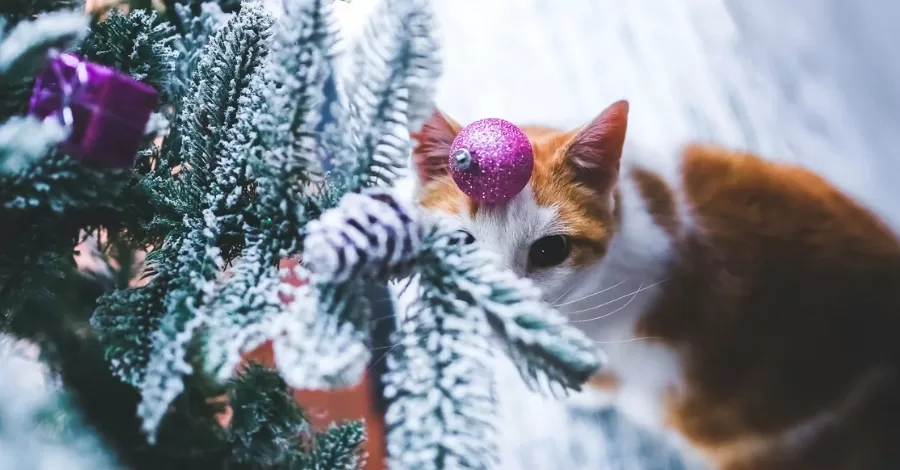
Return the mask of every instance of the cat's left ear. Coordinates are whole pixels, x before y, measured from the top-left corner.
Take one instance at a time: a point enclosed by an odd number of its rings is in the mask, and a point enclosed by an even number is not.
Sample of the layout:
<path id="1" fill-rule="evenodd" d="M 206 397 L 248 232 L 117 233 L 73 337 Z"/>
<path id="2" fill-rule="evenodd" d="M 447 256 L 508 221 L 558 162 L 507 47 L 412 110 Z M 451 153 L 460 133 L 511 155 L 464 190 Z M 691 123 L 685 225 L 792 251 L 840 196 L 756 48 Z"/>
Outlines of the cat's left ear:
<path id="1" fill-rule="evenodd" d="M 419 180 L 421 184 L 448 174 L 449 153 L 453 141 L 461 129 L 459 124 L 437 108 L 418 132 L 412 132 L 411 137 L 416 141 L 412 154 L 413 165 Z"/>
<path id="2" fill-rule="evenodd" d="M 565 157 L 569 164 L 574 168 L 577 180 L 586 186 L 600 193 L 607 193 L 614 185 L 618 175 L 626 134 L 629 106 L 628 101 L 622 100 L 612 104 L 579 131 L 570 141 L 567 147 Z"/>

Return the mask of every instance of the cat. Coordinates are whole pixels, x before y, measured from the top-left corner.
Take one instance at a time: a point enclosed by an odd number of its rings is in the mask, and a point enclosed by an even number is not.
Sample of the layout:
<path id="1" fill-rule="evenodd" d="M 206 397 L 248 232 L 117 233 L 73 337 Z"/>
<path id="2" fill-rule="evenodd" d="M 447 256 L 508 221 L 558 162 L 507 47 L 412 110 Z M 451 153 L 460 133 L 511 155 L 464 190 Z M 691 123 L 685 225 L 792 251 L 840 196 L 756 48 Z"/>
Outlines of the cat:
<path id="1" fill-rule="evenodd" d="M 676 441 L 716 470 L 828 470 L 900 468 L 900 241 L 881 219 L 823 178 L 804 168 L 773 162 L 751 153 L 695 142 L 653 159 L 627 139 L 629 104 L 619 100 L 579 129 L 565 131 L 537 126 L 521 126 L 532 144 L 536 163 L 528 186 L 511 202 L 490 206 L 473 202 L 454 185 L 446 167 L 450 145 L 462 126 L 438 110 L 414 136 L 415 195 L 425 208 L 450 215 L 473 241 L 497 253 L 505 267 L 534 281 L 561 312 L 576 306 L 570 320 L 587 332 L 609 356 L 609 368 L 590 381 L 592 386 L 611 395 L 617 408 L 637 422 Z"/>

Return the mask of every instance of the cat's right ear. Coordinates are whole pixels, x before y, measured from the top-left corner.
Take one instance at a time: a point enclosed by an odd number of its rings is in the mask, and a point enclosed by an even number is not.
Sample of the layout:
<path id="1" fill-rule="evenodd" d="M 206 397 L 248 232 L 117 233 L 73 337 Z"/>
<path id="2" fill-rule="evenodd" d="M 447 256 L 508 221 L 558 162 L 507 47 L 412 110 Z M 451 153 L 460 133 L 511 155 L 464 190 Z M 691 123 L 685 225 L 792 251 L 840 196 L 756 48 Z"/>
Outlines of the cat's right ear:
<path id="1" fill-rule="evenodd" d="M 620 161 L 623 151 L 627 127 L 629 105 L 627 101 L 622 100 L 612 104 L 586 125 L 571 139 L 565 155 L 575 171 L 577 180 L 588 187 L 600 193 L 608 193 L 615 184 L 620 166 Z"/>
<path id="2" fill-rule="evenodd" d="M 436 109 L 418 132 L 412 132 L 411 136 L 416 142 L 412 154 L 413 164 L 420 184 L 424 184 L 434 179 L 448 174 L 449 153 L 453 141 L 461 129 L 461 126 L 438 109 Z"/>

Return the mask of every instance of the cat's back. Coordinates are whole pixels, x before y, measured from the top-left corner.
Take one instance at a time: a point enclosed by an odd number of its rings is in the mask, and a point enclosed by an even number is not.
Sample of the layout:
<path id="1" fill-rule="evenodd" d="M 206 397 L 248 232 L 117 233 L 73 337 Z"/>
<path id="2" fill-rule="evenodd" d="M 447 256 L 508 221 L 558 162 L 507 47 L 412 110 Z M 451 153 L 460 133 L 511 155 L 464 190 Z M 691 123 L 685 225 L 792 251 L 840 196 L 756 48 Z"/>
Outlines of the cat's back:
<path id="1" fill-rule="evenodd" d="M 675 239 L 676 253 L 663 298 L 641 323 L 641 334 L 665 338 L 684 354 L 689 393 L 671 405 L 669 420 L 697 445 L 734 462 L 733 468 L 837 469 L 868 468 L 865 459 L 896 458 L 892 441 L 900 442 L 900 320 L 900 243 L 891 229 L 872 212 L 811 171 L 747 154 L 707 145 L 689 145 L 681 153 L 678 190 L 682 204 L 687 206 Z M 798 445 L 788 456 L 773 452 L 772 443 L 789 441 Z"/>
<path id="2" fill-rule="evenodd" d="M 876 261 L 881 264 L 900 261 L 900 242 L 888 225 L 872 212 L 822 177 L 802 167 L 769 161 L 755 155 L 714 146 L 693 144 L 684 148 L 681 160 L 681 188 L 699 223 L 707 234 L 722 243 L 739 243 L 744 248 L 752 248 L 755 243 L 773 242 L 756 248 L 785 249 L 802 244 L 807 255 L 824 257 L 822 261 L 847 256 L 855 258 L 842 260 L 848 267 L 867 261 Z M 778 253 L 790 258 L 792 253 Z M 754 254 L 752 250 L 746 253 L 748 257 Z"/>

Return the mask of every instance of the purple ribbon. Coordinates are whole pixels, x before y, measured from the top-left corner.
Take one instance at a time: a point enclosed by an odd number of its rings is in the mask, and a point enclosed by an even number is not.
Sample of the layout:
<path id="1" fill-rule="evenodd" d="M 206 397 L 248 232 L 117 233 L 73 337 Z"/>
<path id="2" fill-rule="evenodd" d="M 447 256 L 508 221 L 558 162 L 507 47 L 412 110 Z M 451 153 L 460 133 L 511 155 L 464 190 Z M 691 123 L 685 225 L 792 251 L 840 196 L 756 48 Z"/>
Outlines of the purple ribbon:
<path id="1" fill-rule="evenodd" d="M 73 98 L 80 87 L 84 87 L 88 85 L 89 79 L 89 74 L 85 62 L 79 60 L 74 56 L 67 54 L 60 54 L 58 50 L 51 50 L 51 69 L 56 76 L 62 94 L 60 104 L 60 114 L 62 123 L 69 129 L 74 123 L 74 118 L 72 108 Z M 71 67 L 75 72 L 69 79 L 64 72 L 63 65 Z M 48 120 L 53 115 L 47 115 Z M 36 95 L 33 99 L 38 99 Z"/>

